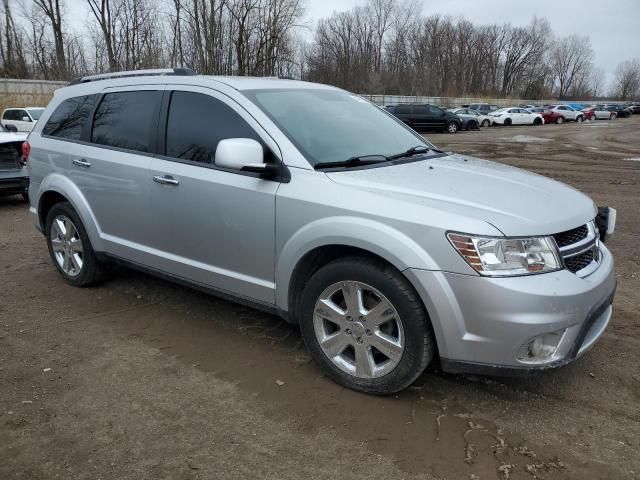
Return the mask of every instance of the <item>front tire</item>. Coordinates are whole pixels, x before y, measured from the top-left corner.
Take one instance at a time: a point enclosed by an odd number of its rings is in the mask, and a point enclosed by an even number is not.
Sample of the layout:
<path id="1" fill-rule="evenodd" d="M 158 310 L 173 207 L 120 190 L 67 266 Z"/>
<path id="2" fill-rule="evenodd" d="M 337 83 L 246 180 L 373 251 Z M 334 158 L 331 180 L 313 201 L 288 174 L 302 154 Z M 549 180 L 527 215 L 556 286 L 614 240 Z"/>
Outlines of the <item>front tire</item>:
<path id="1" fill-rule="evenodd" d="M 489 127 L 490 125 L 490 121 L 486 119 L 482 121 L 481 126 L 484 127 Z"/>
<path id="2" fill-rule="evenodd" d="M 541 118 L 535 118 L 533 121 L 533 125 L 538 126 L 543 124 L 543 122 Z"/>
<path id="3" fill-rule="evenodd" d="M 504 120 L 504 125 L 507 126 L 511 126 L 512 124 L 512 120 L 509 118 L 508 118 Z"/>
<path id="4" fill-rule="evenodd" d="M 557 118 L 555 123 L 558 124 L 563 124 L 564 122 L 564 116 L 563 118 L 562 116 Z"/>
<path id="5" fill-rule="evenodd" d="M 584 120 L 583 115 L 582 117 L 581 115 L 577 117 L 576 120 L 577 123 L 582 123 Z"/>
<path id="6" fill-rule="evenodd" d="M 451 134 L 455 134 L 458 131 L 459 127 L 457 123 L 452 121 L 447 124 L 447 132 Z"/>
<path id="7" fill-rule="evenodd" d="M 320 268 L 309 280 L 302 296 L 300 323 L 303 339 L 314 360 L 335 383 L 357 391 L 381 395 L 392 394 L 405 388 L 415 381 L 431 361 L 435 352 L 435 343 L 427 314 L 418 295 L 404 276 L 393 267 L 380 260 L 362 257 L 349 257 L 336 260 Z"/>
<path id="8" fill-rule="evenodd" d="M 96 257 L 85 229 L 77 213 L 69 202 L 62 202 L 54 205 L 48 213 L 45 225 L 45 232 L 50 256 L 55 267 L 67 283 L 80 287 L 90 285 L 102 279 L 103 269 Z"/>

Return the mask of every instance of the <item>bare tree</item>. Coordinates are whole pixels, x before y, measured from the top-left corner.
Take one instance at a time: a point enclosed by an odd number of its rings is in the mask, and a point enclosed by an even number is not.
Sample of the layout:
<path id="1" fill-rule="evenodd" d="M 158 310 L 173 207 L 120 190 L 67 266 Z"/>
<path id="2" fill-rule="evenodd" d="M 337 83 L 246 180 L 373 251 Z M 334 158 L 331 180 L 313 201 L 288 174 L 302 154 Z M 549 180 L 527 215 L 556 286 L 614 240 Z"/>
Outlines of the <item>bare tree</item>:
<path id="1" fill-rule="evenodd" d="M 62 7 L 61 0 L 33 0 L 34 5 L 47 17 L 54 39 L 56 66 L 55 64 L 56 77 L 63 79 L 68 78 L 68 72 L 65 49 L 65 41 L 63 32 L 62 15 Z"/>
<path id="2" fill-rule="evenodd" d="M 0 37 L 0 59 L 2 62 L 1 71 L 4 76 L 22 78 L 28 76 L 28 70 L 24 47 L 24 36 L 21 30 L 15 24 L 9 0 L 4 0 L 3 5 L 3 10 L 4 20 L 0 25 L 0 30 L 2 33 Z"/>
<path id="3" fill-rule="evenodd" d="M 555 76 L 558 88 L 558 97 L 561 98 L 567 97 L 580 83 L 582 79 L 587 73 L 591 64 L 594 55 L 588 37 L 583 37 L 575 35 L 571 35 L 560 39 L 555 42 L 550 54 L 550 65 Z"/>
<path id="4" fill-rule="evenodd" d="M 640 60 L 635 59 L 622 62 L 618 66 L 615 73 L 615 78 L 613 86 L 613 94 L 622 100 L 636 99 L 636 98 L 640 97 Z"/>

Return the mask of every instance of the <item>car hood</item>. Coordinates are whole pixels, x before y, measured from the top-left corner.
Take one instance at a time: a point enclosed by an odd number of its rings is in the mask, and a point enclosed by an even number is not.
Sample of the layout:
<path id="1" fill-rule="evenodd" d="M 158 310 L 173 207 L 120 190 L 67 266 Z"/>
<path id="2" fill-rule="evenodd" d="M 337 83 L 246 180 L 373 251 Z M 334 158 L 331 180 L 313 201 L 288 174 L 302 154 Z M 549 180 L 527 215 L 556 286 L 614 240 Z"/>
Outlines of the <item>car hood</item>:
<path id="1" fill-rule="evenodd" d="M 574 228 L 593 219 L 598 211 L 590 198 L 573 188 L 543 176 L 503 164 L 461 155 L 454 154 L 391 166 L 326 173 L 332 181 L 346 186 L 379 194 L 383 198 L 399 200 L 488 222 L 508 236 L 541 235 L 552 234 Z"/>

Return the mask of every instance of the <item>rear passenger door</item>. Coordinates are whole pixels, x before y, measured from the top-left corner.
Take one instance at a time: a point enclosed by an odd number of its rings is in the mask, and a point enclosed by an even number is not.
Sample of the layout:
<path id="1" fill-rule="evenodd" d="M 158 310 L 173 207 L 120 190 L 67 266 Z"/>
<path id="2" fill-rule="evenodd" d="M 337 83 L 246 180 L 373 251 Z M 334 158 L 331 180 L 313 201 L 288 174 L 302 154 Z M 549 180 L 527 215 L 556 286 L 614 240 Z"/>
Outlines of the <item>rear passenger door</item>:
<path id="1" fill-rule="evenodd" d="M 428 106 L 420 105 L 412 105 L 412 112 L 413 110 L 412 116 L 414 128 L 417 130 L 425 130 L 430 127 L 430 123 L 431 118 Z"/>
<path id="2" fill-rule="evenodd" d="M 278 154 L 278 147 L 255 120 L 230 98 L 207 88 L 178 86 L 174 91 L 166 91 L 159 134 L 161 155 L 153 160 L 147 182 L 151 186 L 152 228 L 149 244 L 155 252 L 154 267 L 177 277 L 189 279 L 203 285 L 270 304 L 275 302 L 274 276 L 275 254 L 275 195 L 279 185 L 279 181 L 262 179 L 256 174 L 220 168 L 214 162 L 218 141 L 228 138 L 251 138 L 261 142 L 269 154 Z M 155 178 L 170 179 L 170 184 L 156 183 Z"/>
<path id="3" fill-rule="evenodd" d="M 91 117 L 94 121 L 83 133 L 82 142 L 69 144 L 70 162 L 70 176 L 86 198 L 92 210 L 107 252 L 116 256 L 138 263 L 146 264 L 150 256 L 145 245 L 148 241 L 150 229 L 150 214 L 149 191 L 150 187 L 149 168 L 156 146 L 155 137 L 163 90 L 163 86 L 140 86 L 105 90 L 97 99 Z"/>

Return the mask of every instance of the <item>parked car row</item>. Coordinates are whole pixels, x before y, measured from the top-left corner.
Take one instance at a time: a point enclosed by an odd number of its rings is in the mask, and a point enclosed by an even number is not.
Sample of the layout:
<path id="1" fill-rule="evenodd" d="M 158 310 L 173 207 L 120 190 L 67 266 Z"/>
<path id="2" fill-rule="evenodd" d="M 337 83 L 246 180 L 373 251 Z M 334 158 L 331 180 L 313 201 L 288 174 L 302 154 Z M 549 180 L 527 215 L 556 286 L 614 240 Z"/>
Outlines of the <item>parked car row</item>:
<path id="1" fill-rule="evenodd" d="M 484 127 L 499 125 L 540 125 L 553 123 L 560 124 L 571 121 L 579 123 L 590 120 L 612 120 L 619 117 L 625 118 L 631 116 L 635 112 L 640 113 L 640 105 L 601 104 L 588 106 L 563 104 L 539 106 L 531 105 L 521 105 L 517 107 L 510 107 L 500 108 L 496 105 L 485 103 L 475 103 L 456 108 L 445 109 L 439 106 L 428 104 L 403 104 L 387 105 L 383 108 L 417 131 L 433 130 L 454 133 L 460 130 L 474 130 Z"/>

